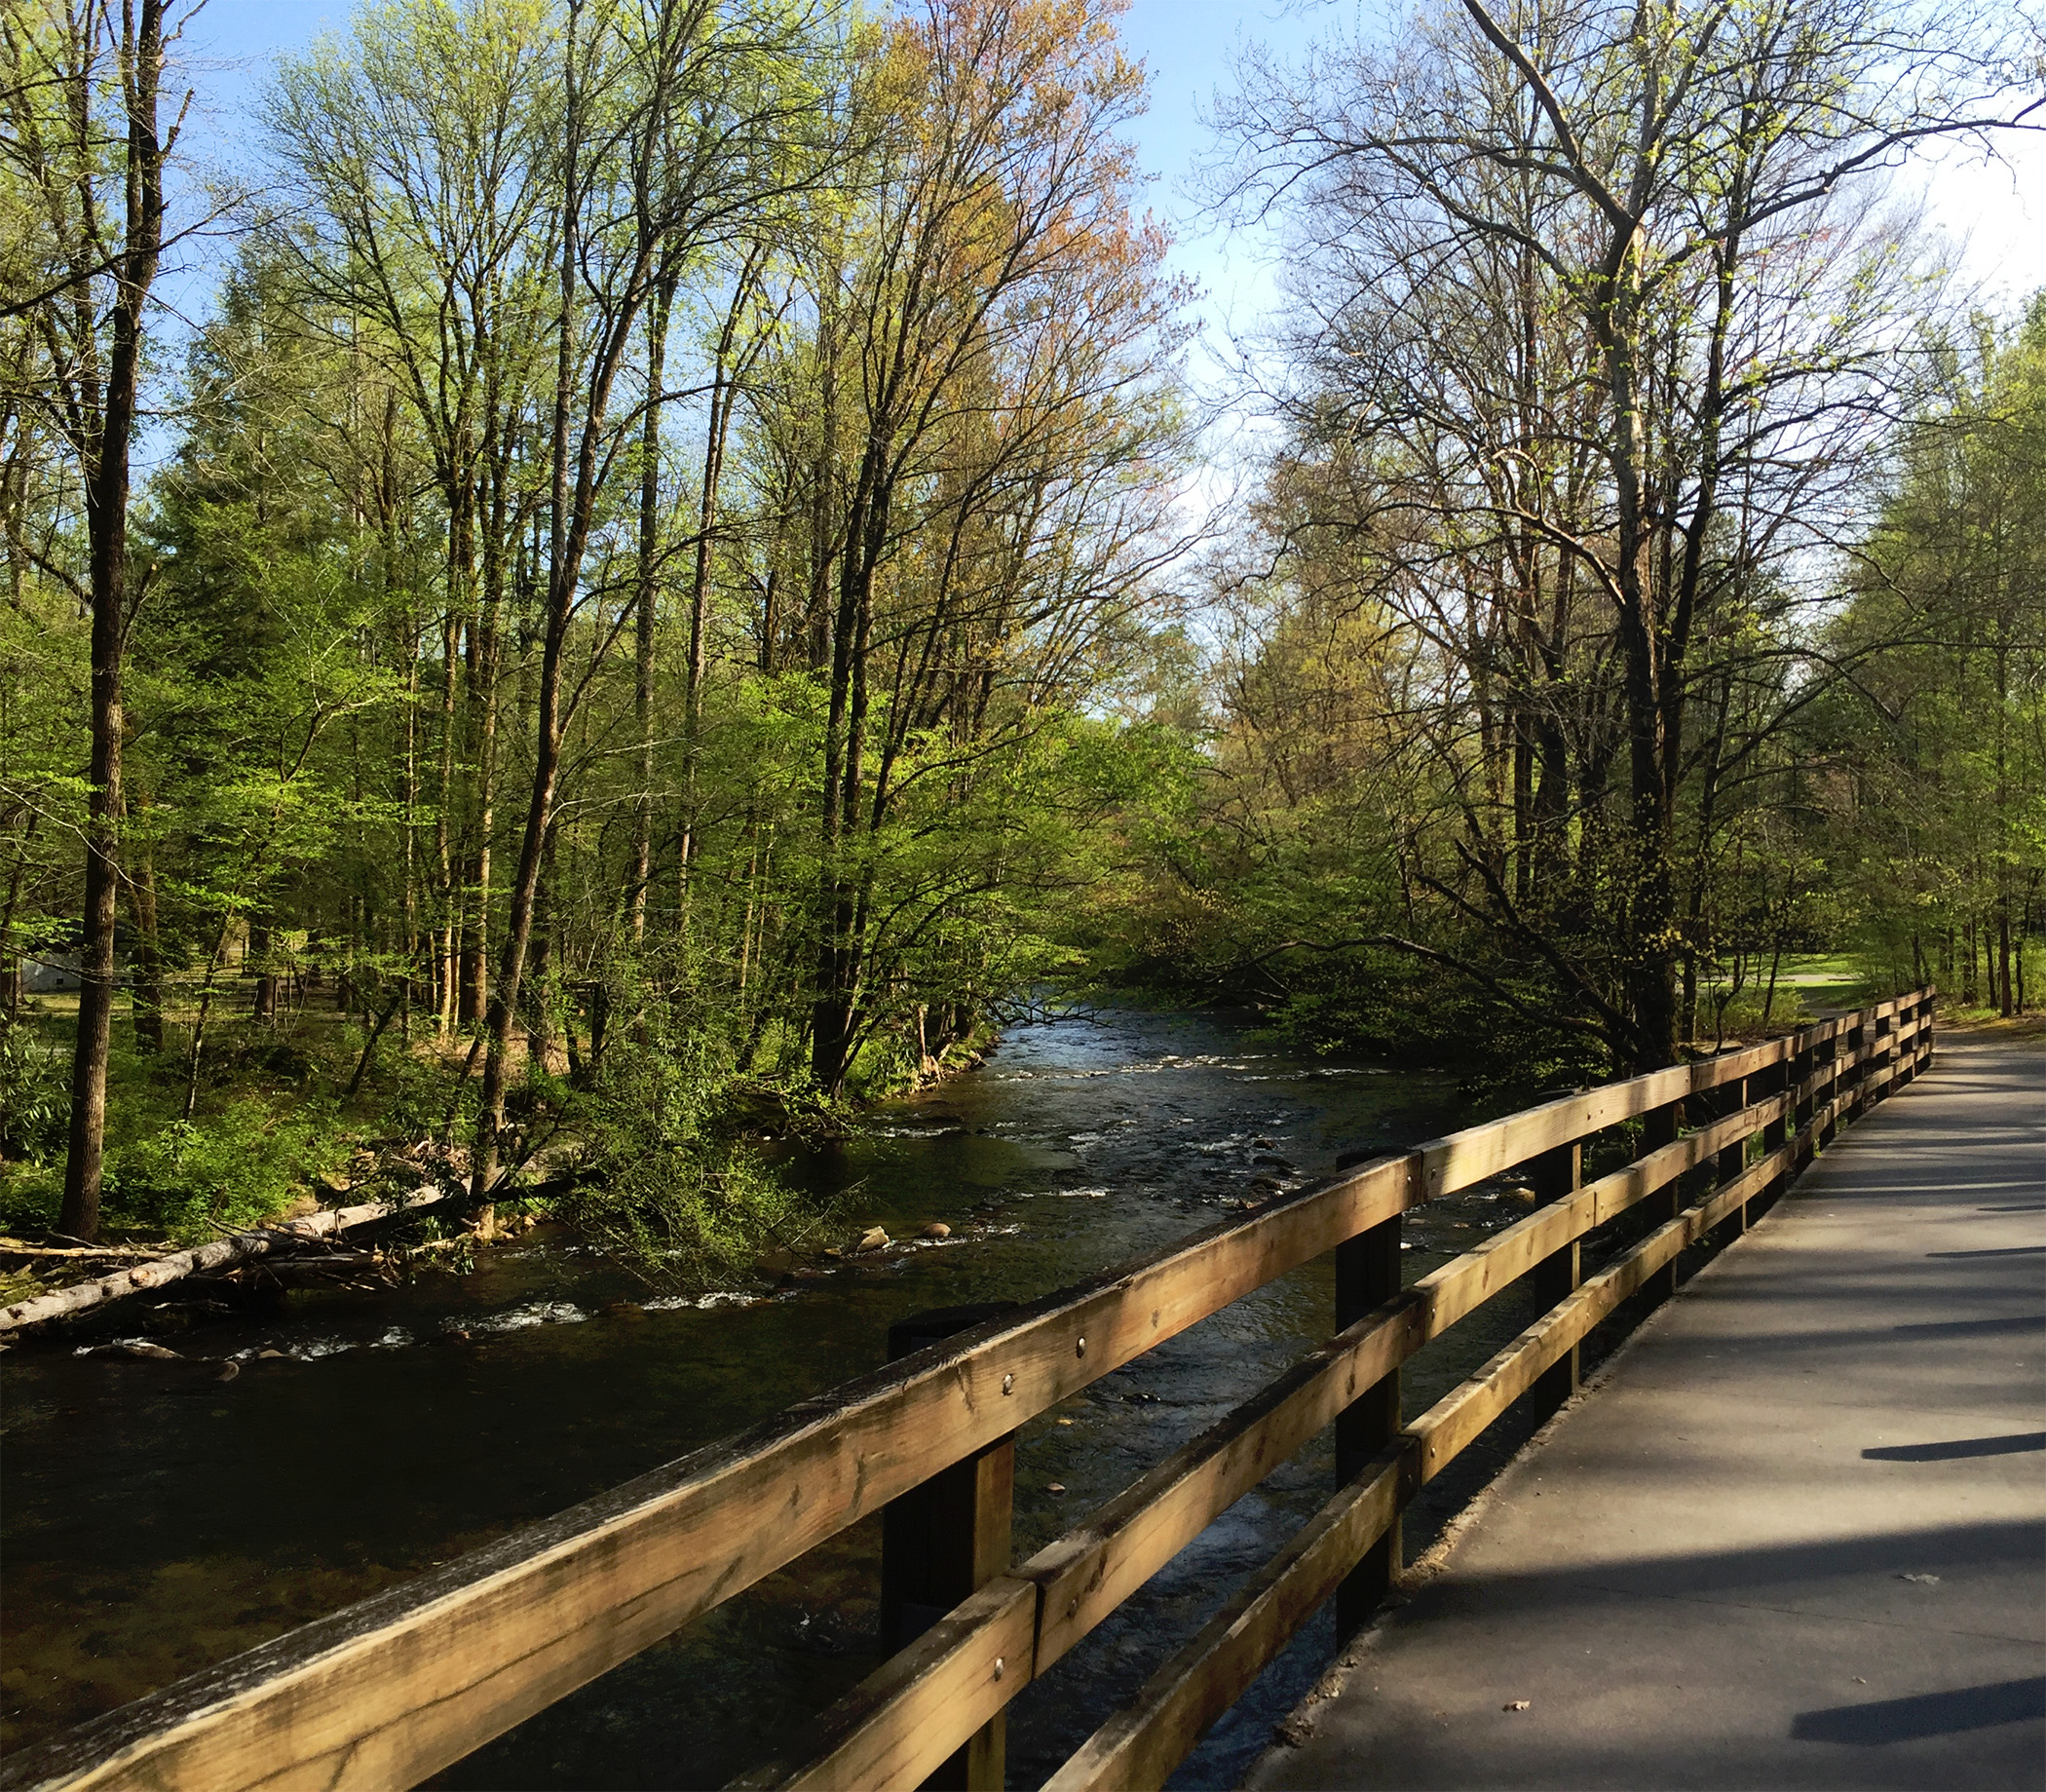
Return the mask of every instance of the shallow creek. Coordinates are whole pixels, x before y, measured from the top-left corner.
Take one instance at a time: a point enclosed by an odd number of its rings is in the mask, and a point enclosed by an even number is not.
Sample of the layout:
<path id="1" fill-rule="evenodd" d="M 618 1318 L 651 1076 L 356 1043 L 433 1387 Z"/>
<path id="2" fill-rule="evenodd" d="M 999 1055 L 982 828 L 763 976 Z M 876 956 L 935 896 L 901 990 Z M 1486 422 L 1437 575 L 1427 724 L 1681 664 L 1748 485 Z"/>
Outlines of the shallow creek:
<path id="1" fill-rule="evenodd" d="M 29 1343 L 0 1358 L 6 1442 L 0 1507 L 8 1590 L 0 1738 L 12 1750 L 539 1518 L 881 1362 L 890 1321 L 928 1307 L 1040 1295 L 1215 1221 L 1266 1175 L 1289 1186 L 1331 1169 L 1340 1151 L 1413 1143 L 1458 1124 L 1454 1080 L 1376 1063 L 1294 1055 L 1223 1017 L 1120 1012 L 1015 1029 L 981 1070 L 875 1112 L 859 1138 L 786 1162 L 800 1183 L 840 1197 L 846 1237 L 876 1223 L 900 1238 L 942 1220 L 953 1236 L 845 1263 L 817 1280 L 664 1297 L 546 1230 L 483 1254 L 472 1276 L 430 1276 L 380 1294 L 294 1294 L 282 1316 L 224 1318 L 172 1340 L 190 1361 L 131 1360 Z M 713 1787 L 758 1760 L 876 1663 L 879 1527 L 870 1520 L 435 1778 L 445 1787 Z M 1286 1277 L 1031 1423 L 1019 1436 L 1014 1544 L 1019 1558 L 1060 1533 L 1332 1329 L 1333 1273 L 1325 1261 Z M 1134 1601 L 1010 1709 L 1010 1782 L 1034 1787 L 1322 1501 L 1333 1479 L 1326 1436 L 1227 1514 Z M 1325 1614 L 1203 1743 L 1175 1785 L 1232 1785 L 1328 1657 Z M 1467 1373 L 1524 1322 L 1510 1300 L 1434 1345 L 1406 1371 L 1410 1415 Z M 1490 1194 L 1471 1194 L 1409 1221 L 1409 1280 L 1519 1215 Z M 1440 1520 L 1410 1519 L 1409 1549 Z"/>

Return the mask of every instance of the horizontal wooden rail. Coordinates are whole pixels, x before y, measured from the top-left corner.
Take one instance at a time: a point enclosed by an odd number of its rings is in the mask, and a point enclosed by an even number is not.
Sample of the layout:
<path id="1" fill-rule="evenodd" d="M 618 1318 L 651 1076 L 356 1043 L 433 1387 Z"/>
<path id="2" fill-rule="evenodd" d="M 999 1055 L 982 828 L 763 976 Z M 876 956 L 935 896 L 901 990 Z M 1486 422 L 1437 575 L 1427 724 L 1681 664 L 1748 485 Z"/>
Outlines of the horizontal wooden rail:
<path id="1" fill-rule="evenodd" d="M 1659 1227 L 1522 1334 L 1407 1428 L 1369 1486 L 1351 1482 L 1200 1631 L 1154 1675 L 1131 1704 L 1115 1714 L 1046 1781 L 1046 1792 L 1144 1792 L 1161 1785 L 1209 1726 L 1269 1664 L 1355 1562 L 1392 1523 L 1414 1489 L 1431 1479 L 1572 1348 L 1685 1248 L 1706 1236 L 1792 1162 L 1788 1145 L 1750 1165 L 1735 1179 Z M 1333 1552 L 1333 1540 L 1340 1534 L 1349 1554 Z"/>
<path id="2" fill-rule="evenodd" d="M 1094 1733 L 1046 1783 L 1046 1792 L 1080 1792 L 1081 1788 L 1124 1789 L 1160 1786 L 1217 1715 L 1234 1701 L 1362 1556 L 1394 1523 L 1417 1484 L 1413 1448 L 1404 1442 L 1387 1451 L 1345 1486 L 1225 1606 L 1224 1610 L 1148 1682 L 1136 1701 Z"/>
<path id="3" fill-rule="evenodd" d="M 1087 1385 L 1264 1284 L 1424 1201 L 1486 1181 L 1534 1158 L 1776 1066 L 1808 1066 L 1795 1085 L 1745 1105 L 1507 1229 L 1366 1316 L 1044 1550 L 981 1588 L 821 1719 L 785 1763 L 748 1777 L 748 1785 L 915 1785 L 1229 1506 L 1414 1351 L 1556 1251 L 1762 1128 L 1797 1115 L 1796 1137 L 1736 1179 L 1759 1191 L 1895 1075 L 1907 1043 L 1915 1066 L 1930 1041 L 1929 990 L 1757 1046 L 1565 1097 L 1373 1163 L 937 1344 L 407 1583 L 168 1688 L 8 1764 L 0 1786 L 191 1788 L 389 1787 L 415 1783 Z M 1394 1522 L 1405 1492 L 1339 1500 L 1291 1546 L 1289 1574 L 1241 1608 L 1231 1662 L 1286 1634 L 1356 1559 L 1382 1505 Z M 1397 1462 L 1374 1470 L 1373 1485 L 1399 1489 L 1433 1472 L 1463 1419 L 1410 1426 Z M 1517 1389 L 1583 1333 L 1561 1325 L 1493 1385 Z M 1693 1235 L 1683 1218 L 1652 1232 L 1623 1264 L 1670 1237 L 1665 1262 Z M 1179 1738 L 1194 1711 L 1209 1697 L 1183 1692 L 1158 1735 Z M 1617 1264 L 1552 1313 L 1592 1312 Z M 1233 1667 L 1199 1683 L 1233 1685 Z M 1495 1396 L 1471 1392 L 1471 1416 Z"/>
<path id="4" fill-rule="evenodd" d="M 1930 1030 L 1919 1021 L 1819 1066 L 1802 1082 L 1720 1119 L 1512 1226 L 1421 1280 L 1301 1361 L 1011 1574 L 1042 1589 L 1033 1672 L 1043 1672 L 1236 1501 L 1307 1442 L 1364 1389 L 1561 1246 L 1616 1217 L 1686 1172 L 1832 1087 L 1851 1069 Z M 1357 1552 L 1332 1567 L 1306 1533 L 1244 1591 L 1049 1783 L 1058 1787 L 1160 1784 L 1187 1749 L 1289 1637 L 1298 1620 L 1273 1630 L 1282 1613 L 1309 1614 L 1396 1516 L 1404 1495 L 1376 1529 L 1356 1534 Z M 1653 1274 L 1768 1186 L 1834 1113 L 1832 1101 L 1817 1104 L 1806 1129 L 1653 1232 L 1404 1431 L 1414 1486 L 1431 1478 L 1541 1374 Z M 735 1783 L 751 1791 L 892 1783 L 842 1772 L 847 1763 L 878 1761 L 898 1725 L 886 1667 L 792 1742 L 789 1754 Z M 926 1744 L 938 1760 L 975 1728 L 962 1714 Z M 1269 1635 L 1272 1649 L 1238 1673 L 1250 1638 Z M 1315 1523 L 1350 1508 L 1341 1496 Z M 1201 1666 L 1208 1651 L 1222 1652 L 1220 1665 Z"/>

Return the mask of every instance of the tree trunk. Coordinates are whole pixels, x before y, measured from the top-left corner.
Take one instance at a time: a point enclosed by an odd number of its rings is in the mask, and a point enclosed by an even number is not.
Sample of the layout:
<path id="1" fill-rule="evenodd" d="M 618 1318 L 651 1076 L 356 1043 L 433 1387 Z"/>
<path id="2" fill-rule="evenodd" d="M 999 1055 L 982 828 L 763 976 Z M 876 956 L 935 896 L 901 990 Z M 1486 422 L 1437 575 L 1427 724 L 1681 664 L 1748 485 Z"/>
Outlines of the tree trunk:
<path id="1" fill-rule="evenodd" d="M 434 992 L 437 1031 L 444 1037 L 453 1027 L 457 1017 L 458 891 L 455 879 L 451 823 L 455 779 L 456 702 L 459 655 L 458 592 L 449 590 L 441 629 L 442 667 L 438 707 L 440 733 L 436 814 L 436 868 L 439 886 L 440 911 L 434 933 Z"/>
<path id="2" fill-rule="evenodd" d="M 158 129 L 158 92 L 163 60 L 163 0 L 142 0 L 138 11 L 123 12 L 121 57 L 127 102 L 126 238 L 118 268 L 108 369 L 96 438 L 89 442 L 84 481 L 90 554 L 91 629 L 91 792 L 87 824 L 80 1002 L 73 1066 L 71 1121 L 58 1230 L 89 1242 L 97 1238 L 112 1007 L 115 993 L 115 923 L 118 893 L 123 715 L 123 653 L 128 617 L 127 536 L 131 450 L 142 352 L 142 312 L 157 270 L 163 231 L 163 147 Z"/>
<path id="3" fill-rule="evenodd" d="M 133 952 L 132 1011 L 138 1046 L 155 1054 L 164 1049 L 162 966 L 152 855 L 145 849 L 135 853 L 128 885 L 129 901 L 135 936 Z"/>
<path id="4" fill-rule="evenodd" d="M 2026 1011 L 2026 946 L 2031 931 L 2032 898 L 2028 890 L 2021 911 L 2016 952 L 2017 990 L 2016 995 L 2016 1012 L 2022 1016 Z"/>
<path id="5" fill-rule="evenodd" d="M 272 932 L 266 923 L 254 922 L 247 928 L 246 960 L 255 972 L 251 1017 L 259 1021 L 274 1020 L 277 1010 L 277 979 L 271 960 Z"/>
<path id="6" fill-rule="evenodd" d="M 580 4 L 570 0 L 564 71 L 564 136 L 555 383 L 549 442 L 550 549 L 548 566 L 544 643 L 536 705 L 533 771 L 525 826 L 512 889 L 497 986 L 491 993 L 484 1028 L 485 1053 L 474 1155 L 472 1197 L 488 1228 L 489 1200 L 498 1176 L 509 1063 L 509 1033 L 521 993 L 560 768 L 563 661 L 599 497 L 599 468 L 606 454 L 605 423 L 613 385 L 650 287 L 648 273 L 659 243 L 643 232 L 630 272 L 622 275 L 587 362 L 587 383 L 579 396 L 577 385 L 577 301 L 582 274 L 580 138 L 582 95 L 576 54 Z M 580 395 L 583 408 L 572 433 L 570 413 Z"/>
<path id="7" fill-rule="evenodd" d="M 654 743 L 652 708 L 656 629 L 656 575 L 660 526 L 660 429 L 664 382 L 666 337 L 674 282 L 664 277 L 656 289 L 648 320 L 648 390 L 642 431 L 634 627 L 635 665 L 634 712 L 638 745 L 637 774 L 627 902 L 628 932 L 635 947 L 644 942 L 652 856 Z"/>
<path id="8" fill-rule="evenodd" d="M 31 811 L 24 825 L 20 844 L 10 878 L 4 908 L 0 908 L 0 1024 L 12 1024 L 18 1017 L 22 988 L 21 954 L 15 941 L 15 924 L 22 880 L 26 870 L 28 850 L 40 820 L 40 811 Z"/>
<path id="9" fill-rule="evenodd" d="M 737 374 L 731 365 L 739 325 L 750 302 L 762 255 L 758 249 L 748 253 L 722 324 L 715 353 L 700 496 L 700 507 L 693 571 L 685 694 L 682 838 L 680 856 L 680 934 L 685 966 L 690 962 L 689 939 L 691 921 L 690 889 L 693 860 L 701 845 L 698 835 L 697 799 L 707 652 L 710 577 L 723 463 L 737 393 Z"/>

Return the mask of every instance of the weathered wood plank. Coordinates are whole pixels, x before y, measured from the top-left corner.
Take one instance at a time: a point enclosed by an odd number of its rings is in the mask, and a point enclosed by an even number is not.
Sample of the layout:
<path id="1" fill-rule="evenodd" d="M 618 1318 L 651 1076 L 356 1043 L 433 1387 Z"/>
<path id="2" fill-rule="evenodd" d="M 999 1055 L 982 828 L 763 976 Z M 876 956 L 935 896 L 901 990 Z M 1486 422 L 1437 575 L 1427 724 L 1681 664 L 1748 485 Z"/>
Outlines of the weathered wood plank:
<path id="1" fill-rule="evenodd" d="M 1408 1335 L 1401 1339 L 1378 1316 L 1307 1358 L 1104 1507 L 1082 1527 L 1050 1545 L 1023 1569 L 1046 1586 L 1044 1628 L 1038 1651 L 1041 1667 L 1058 1659 L 1211 1521 L 1323 1425 L 1332 1403 L 1344 1399 L 1321 1385 L 1342 1357 L 1344 1342 L 1360 1331 L 1375 1353 L 1367 1357 L 1356 1343 L 1348 1387 L 1355 1390 L 1554 1253 L 1692 1167 L 1767 1125 L 1781 1124 L 1796 1096 L 1781 1090 L 1759 1096 L 1754 1102 L 1505 1230 L 1416 1284 L 1385 1311 Z M 1779 1151 L 1745 1168 L 1703 1208 L 1714 1225 L 1785 1165 L 1789 1154 Z"/>
<path id="2" fill-rule="evenodd" d="M 1015 1445 L 1013 1432 L 946 1468 L 883 1508 L 881 1616 L 884 1652 L 891 1656 L 904 1648 L 936 1619 L 1007 1571 L 1011 1563 Z M 930 1792 L 1000 1792 L 1004 1782 L 1005 1715 L 999 1713 L 928 1777 Z M 895 1361 L 1008 1311 L 1009 1303 L 977 1303 L 921 1312 L 889 1326 L 889 1358 Z"/>
<path id="3" fill-rule="evenodd" d="M 1423 1311 L 1411 1290 L 1363 1318 L 1301 1361 L 1090 1515 L 1082 1525 L 1042 1549 L 1015 1572 L 1041 1583 L 1044 1595 L 1037 1657 L 1040 1671 L 1056 1661 L 1241 1497 L 1292 1457 L 1366 1390 L 1379 1384 L 1426 1339 Z"/>
<path id="4" fill-rule="evenodd" d="M 1040 1589 L 1034 1650 L 1013 1661 L 1004 1684 L 1008 1697 L 1054 1663 L 1232 1505 L 1312 1438 L 1363 1389 L 1375 1384 L 1422 1343 L 1421 1309 L 1409 1293 L 1376 1311 L 1299 1362 L 1008 1575 Z M 734 1782 L 735 1789 L 803 1785 L 821 1765 L 807 1749 L 843 1755 L 855 1747 L 878 1759 L 887 1744 L 861 1738 L 863 1729 L 880 1734 L 911 1721 L 935 1725 L 929 1745 L 964 1735 L 965 1713 L 914 1716 L 905 1695 L 916 1677 L 900 1669 L 897 1656 L 830 1710 L 809 1737 L 777 1763 Z M 967 1619 L 969 1601 L 947 1616 L 956 1628 Z M 979 1622 L 992 1626 L 998 1618 L 983 1610 Z"/>
<path id="5" fill-rule="evenodd" d="M 1645 1285 L 1655 1271 L 1674 1258 L 1686 1240 L 1682 1216 L 1660 1227 L 1619 1262 L 1586 1280 L 1580 1289 L 1493 1356 L 1479 1371 L 1421 1415 L 1406 1430 L 1420 1445 L 1420 1471 L 1422 1482 L 1432 1479 L 1564 1354 L 1630 1293 Z"/>
<path id="6" fill-rule="evenodd" d="M 1428 1199 L 1474 1185 L 1556 1148 L 1573 1143 L 1624 1121 L 1643 1117 L 1685 1097 L 1756 1073 L 1810 1048 L 1838 1038 L 1852 1025 L 1852 1015 L 1819 1022 L 1793 1035 L 1556 1099 L 1504 1118 L 1418 1146 Z"/>
<path id="7" fill-rule="evenodd" d="M 1558 1359 L 1627 1298 L 1766 1182 L 1781 1166 L 1773 1158 L 1763 1159 L 1704 1201 L 1681 1211 L 1500 1350 L 1471 1377 L 1444 1396 L 1405 1430 L 1419 1444 L 1421 1481 L 1432 1479 Z"/>
<path id="8" fill-rule="evenodd" d="M 1344 1488 L 1195 1637 L 1152 1677 L 1131 1705 L 1109 1720 L 1045 1783 L 1044 1792 L 1144 1792 L 1161 1785 L 1203 1732 L 1240 1694 L 1397 1517 L 1413 1492 L 1415 1473 L 1411 1446 L 1400 1444 L 1383 1453 L 1380 1466 Z"/>
<path id="9" fill-rule="evenodd" d="M 1418 1148 L 1426 1197 L 1431 1199 L 1474 1185 L 1539 1155 L 1680 1098 L 1690 1089 L 1693 1066 L 1680 1065 L 1667 1070 L 1568 1095 L 1509 1117 L 1427 1142 Z"/>
<path id="10" fill-rule="evenodd" d="M 1788 1110 L 1788 1095 L 1764 1098 L 1655 1153 L 1655 1163 L 1616 1173 L 1505 1231 L 1420 1282 L 1290 1369 L 1014 1572 L 1043 1589 L 1035 1671 L 1050 1667 L 1239 1498 L 1288 1459 L 1364 1389 L 1374 1385 L 1407 1356 L 1554 1251 L 1722 1149 L 1724 1139 L 1749 1134 Z M 1591 1283 L 1594 1312 L 1562 1311 L 1558 1337 L 1547 1320 L 1517 1340 L 1459 1395 L 1492 1402 L 1467 1414 L 1480 1430 L 1696 1232 L 1694 1228 L 1629 1273 L 1624 1289 L 1610 1271 Z M 1767 1161 L 1744 1172 L 1737 1188 L 1760 1187 L 1774 1170 Z M 1714 1222 L 1739 1201 L 1722 1190 L 1710 1203 Z M 873 1711 L 870 1690 L 863 1685 L 848 1704 Z M 895 1715 L 875 1711 L 869 1721 L 896 1723 Z M 1533 1340 L 1535 1355 L 1520 1354 Z"/>
<path id="11" fill-rule="evenodd" d="M 1428 1336 L 1435 1336 L 1535 1267 L 1549 1255 L 1656 1193 L 1698 1164 L 1779 1117 L 1788 1109 L 1789 1096 L 1773 1095 L 1759 1100 L 1584 1186 L 1576 1195 L 1554 1202 L 1497 1234 L 1416 1283 L 1414 1291 L 1426 1297 Z"/>
<path id="12" fill-rule="evenodd" d="M 1401 1220 L 1396 1216 L 1340 1245 L 1335 1255 L 1337 1325 L 1342 1329 L 1402 1293 Z M 1400 1369 L 1394 1364 L 1378 1382 L 1368 1385 L 1337 1414 L 1335 1424 L 1335 1481 L 1340 1488 L 1354 1479 L 1399 1432 L 1403 1412 Z M 1363 1626 L 1392 1584 L 1400 1561 L 1400 1528 L 1396 1518 L 1339 1585 L 1335 1608 L 1338 1638 L 1345 1641 Z"/>
<path id="13" fill-rule="evenodd" d="M 896 1497 L 1146 1350 L 1419 1199 L 1413 1158 L 1391 1158 L 1279 1201 L 881 1370 L 408 1583 L 182 1682 L 9 1764 L 1 1784 L 178 1787 L 212 1792 L 296 1780 L 334 1786 L 408 1784 L 453 1761 Z"/>
<path id="14" fill-rule="evenodd" d="M 1507 1229 L 1421 1281 L 1324 1349 L 1312 1354 L 1019 1570 L 1045 1585 L 1044 1617 L 1038 1657 L 1041 1669 L 1058 1659 L 1232 1503 L 1306 1442 L 1351 1394 L 1555 1252 L 1686 1170 L 1786 1113 L 1789 1096 L 1766 1096 L 1664 1149 L 1643 1176 L 1622 1170 Z M 1744 1172 L 1743 1187 L 1765 1179 L 1762 1167 Z M 1341 1389 L 1328 1386 L 1338 1370 L 1348 1375 Z"/>
<path id="15" fill-rule="evenodd" d="M 1385 1305 L 1276 1380 L 1013 1573 L 1042 1589 L 1034 1671 L 1042 1674 L 1231 1506 L 1305 1444 L 1354 1396 L 1477 1303 L 1429 1299 L 1434 1288 L 1488 1281 L 1463 1258 Z M 1765 1158 L 1683 1213 L 1497 1354 L 1485 1367 L 1406 1430 L 1420 1448 L 1422 1479 L 1430 1478 L 1595 1325 L 1682 1249 L 1734 1210 L 1788 1162 L 1787 1150 Z M 1719 1136 L 1785 1110 L 1786 1098 L 1763 1099 L 1663 1151 L 1663 1179 L 1715 1154 Z M 1518 1224 L 1519 1257 L 1537 1264 L 1559 1220 L 1573 1222 L 1572 1236 L 1598 1221 L 1597 1187 L 1575 1201 Z M 883 1729 L 908 1722 L 907 1705 L 891 1711 L 878 1695 L 879 1676 L 862 1686 L 829 1721 L 833 1733 L 859 1720 Z M 786 1775 L 739 1782 L 745 1786 L 806 1783 Z M 1493 1276 L 1486 1291 L 1505 1285 Z"/>
<path id="16" fill-rule="evenodd" d="M 1406 1430 L 1421 1452 L 1423 1479 L 1443 1467 L 1629 1295 L 1641 1289 L 1687 1244 L 1707 1235 L 1789 1168 L 1797 1143 L 1789 1140 L 1723 1181 L 1710 1196 L 1681 1212 L 1572 1296 Z M 1213 1717 L 1228 1705 L 1290 1634 L 1308 1605 L 1262 1650 L 1242 1648 L 1239 1608 L 1256 1602 L 1258 1588 L 1251 1588 L 1146 1690 L 1136 1705 L 1102 1729 L 1049 1784 L 1058 1786 L 1160 1785 Z M 1797 1092 L 1787 1088 L 1768 1092 L 1655 1154 L 1645 1176 L 1637 1164 L 1523 1222 L 1407 1292 L 1429 1298 L 1422 1324 L 1430 1337 L 1541 1260 L 1560 1236 L 1571 1239 L 1691 1167 L 1770 1125 L 1782 1128 Z M 1795 1042 L 1778 1041 L 1771 1051 L 1740 1054 L 1743 1074 L 1789 1062 Z M 1816 1069 L 1811 1084 L 1830 1087 L 1840 1074 L 1838 1062 Z M 1103 1617 L 1123 1594 L 1098 1600 Z M 1047 1623 L 1056 1607 L 1046 1598 Z M 1132 1574 L 1118 1585 L 1137 1584 Z M 1810 1128 L 1824 1124 L 1816 1111 Z"/>
<path id="17" fill-rule="evenodd" d="M 1534 1298 L 1546 1308 L 1555 1306 L 1576 1290 L 1581 1280 L 1581 1244 L 1576 1239 L 1537 1260 L 1529 1271 Z M 1530 1166 L 1536 1201 L 1551 1204 L 1573 1198 L 1582 1188 L 1583 1147 L 1580 1142 L 1539 1158 Z M 1580 1375 L 1579 1354 L 1572 1346 L 1536 1384 L 1530 1397 L 1543 1419 L 1556 1411 L 1578 1390 Z"/>
<path id="18" fill-rule="evenodd" d="M 1032 1658 L 1039 1595 L 1035 1582 L 1003 1575 L 975 1591 L 801 1734 L 784 1758 L 766 1765 L 731 1783 L 749 1792 L 871 1792 L 919 1786 L 1004 1708 L 1010 1697 L 1034 1676 Z"/>

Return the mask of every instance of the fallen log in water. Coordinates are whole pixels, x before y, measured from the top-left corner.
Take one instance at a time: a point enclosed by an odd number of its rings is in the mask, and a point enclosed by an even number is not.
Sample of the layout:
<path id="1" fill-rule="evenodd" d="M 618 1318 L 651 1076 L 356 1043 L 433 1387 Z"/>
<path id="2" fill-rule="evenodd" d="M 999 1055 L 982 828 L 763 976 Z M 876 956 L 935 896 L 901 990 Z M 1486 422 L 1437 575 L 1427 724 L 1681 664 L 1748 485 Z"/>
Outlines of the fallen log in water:
<path id="1" fill-rule="evenodd" d="M 0 1308 L 0 1333 L 74 1315 L 130 1294 L 154 1290 L 190 1276 L 297 1248 L 309 1241 L 396 1215 L 407 1214 L 463 1197 L 450 1197 L 437 1187 L 424 1187 L 398 1201 L 325 1210 L 269 1228 L 239 1233 L 185 1251 L 160 1257 L 132 1269 L 58 1289 Z"/>

